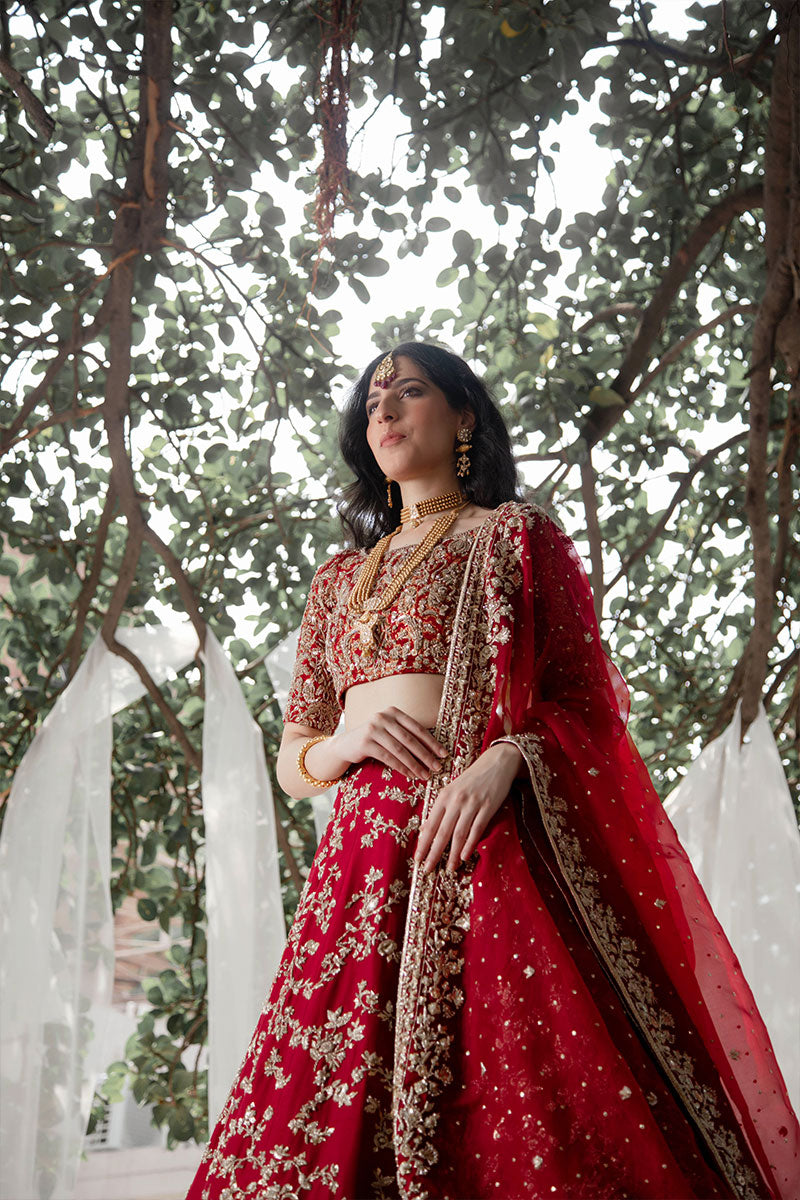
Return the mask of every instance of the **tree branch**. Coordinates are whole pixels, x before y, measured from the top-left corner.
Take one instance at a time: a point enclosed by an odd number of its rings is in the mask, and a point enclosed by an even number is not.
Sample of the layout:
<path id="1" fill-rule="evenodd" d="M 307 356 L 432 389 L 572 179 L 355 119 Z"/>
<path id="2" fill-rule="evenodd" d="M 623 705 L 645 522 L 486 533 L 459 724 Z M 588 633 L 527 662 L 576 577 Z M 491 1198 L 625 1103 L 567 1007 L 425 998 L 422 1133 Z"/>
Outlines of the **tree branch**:
<path id="1" fill-rule="evenodd" d="M 111 313 L 104 300 L 94 319 L 86 326 L 78 326 L 69 339 L 61 344 L 39 383 L 29 392 L 12 422 L 7 426 L 0 437 L 0 455 L 4 454 L 14 443 L 28 416 L 45 394 L 68 358 L 87 343 L 95 338 L 97 334 L 109 321 Z M 76 310 L 76 324 L 79 315 Z"/>
<path id="2" fill-rule="evenodd" d="M 678 341 L 665 353 L 656 365 L 647 375 L 642 378 L 636 387 L 631 393 L 631 399 L 637 398 L 641 392 L 646 389 L 655 377 L 680 357 L 686 347 L 718 325 L 729 320 L 734 316 L 741 313 L 757 312 L 757 306 L 747 301 L 741 301 L 729 307 L 709 321 L 693 330 Z"/>
<path id="3" fill-rule="evenodd" d="M 693 479 L 710 462 L 714 461 L 721 453 L 747 438 L 747 431 L 742 431 L 702 454 L 682 478 L 670 501 L 657 522 L 651 529 L 648 535 L 626 556 L 617 573 L 607 586 L 609 591 L 622 578 L 627 575 L 633 563 L 642 557 L 665 529 L 672 514 L 688 493 Z"/>
<path id="4" fill-rule="evenodd" d="M 111 647 L 117 626 L 125 606 L 128 595 L 135 579 L 143 540 L 141 526 L 132 528 L 129 521 L 128 533 L 118 575 L 101 628 L 104 640 Z"/>
<path id="5" fill-rule="evenodd" d="M 278 813 L 275 803 L 275 819 L 276 835 L 279 847 L 283 853 L 285 862 L 299 895 L 302 890 L 304 883 L 291 848 L 286 831 Z"/>
<path id="6" fill-rule="evenodd" d="M 796 512 L 793 495 L 793 477 L 797 467 L 798 450 L 800 446 L 800 379 L 795 379 L 787 397 L 787 412 L 784 437 L 777 464 L 778 486 L 778 526 L 772 584 L 775 595 L 783 583 L 790 542 L 791 521 Z"/>
<path id="7" fill-rule="evenodd" d="M 777 670 L 765 698 L 767 704 L 773 699 L 779 688 L 794 668 L 800 666 L 800 647 L 796 647 L 789 653 L 780 665 Z"/>
<path id="8" fill-rule="evenodd" d="M 166 161 L 171 125 L 169 118 L 171 70 L 170 0 L 153 0 L 145 8 L 146 24 L 144 76 L 140 104 L 140 124 L 131 156 L 123 200 L 116 217 L 110 255 L 115 266 L 110 283 L 110 344 L 103 413 L 112 464 L 112 483 L 129 526 L 129 546 L 146 541 L 160 554 L 174 578 L 183 601 L 203 646 L 206 628 L 195 595 L 178 559 L 144 519 L 125 435 L 125 424 L 129 417 L 132 319 L 135 255 L 141 250 L 154 250 L 161 244 L 165 227 L 167 186 Z M 125 603 L 118 600 L 104 623 L 104 637 L 109 646 Z"/>
<path id="9" fill-rule="evenodd" d="M 202 760 L 200 754 L 191 743 L 183 727 L 159 688 L 137 655 L 114 637 L 108 637 L 104 631 L 103 637 L 109 649 L 129 663 L 133 667 L 145 686 L 147 691 L 162 714 L 171 732 L 183 749 L 187 759 L 199 773 L 202 769 Z"/>
<path id="10" fill-rule="evenodd" d="M 778 12 L 778 43 L 775 57 L 765 164 L 767 279 L 754 328 L 751 361 L 749 419 L 750 430 L 745 508 L 752 532 L 754 605 L 753 626 L 743 655 L 742 734 L 756 717 L 767 672 L 769 652 L 774 640 L 775 572 L 772 561 L 770 515 L 767 497 L 768 470 L 767 461 L 769 414 L 773 396 L 772 373 L 779 331 L 786 319 L 792 324 L 796 344 L 800 322 L 796 281 L 800 278 L 800 153 L 796 142 L 800 135 L 798 96 L 800 89 L 800 12 L 795 1 L 778 0 L 773 4 Z M 789 360 L 786 366 L 793 375 L 793 391 L 797 384 L 798 362 Z"/>
<path id="11" fill-rule="evenodd" d="M 595 324 L 608 321 L 612 318 L 620 315 L 642 317 L 642 310 L 640 305 L 634 302 L 619 302 L 602 308 L 594 314 L 582 325 L 577 328 L 576 333 L 581 334 L 585 333 Z"/>
<path id="12" fill-rule="evenodd" d="M 163 559 L 174 579 L 182 601 L 191 620 L 199 639 L 201 649 L 204 645 L 206 626 L 193 589 L 177 557 L 146 522 L 143 525 L 143 539 L 152 546 Z"/>
<path id="13" fill-rule="evenodd" d="M 0 194 L 6 195 L 13 199 L 30 207 L 37 207 L 37 202 L 30 196 L 21 192 L 8 183 L 0 176 Z"/>
<path id="14" fill-rule="evenodd" d="M 80 408 L 75 408 L 55 413 L 52 417 L 38 423 L 24 433 L 20 434 L 9 443 L 8 449 L 21 442 L 30 440 L 47 429 L 66 424 L 70 424 L 74 422 L 101 412 L 103 406 L 97 405 Z"/>
<path id="15" fill-rule="evenodd" d="M 47 113 L 43 105 L 30 89 L 20 72 L 16 70 L 4 54 L 0 54 L 0 73 L 6 80 L 19 99 L 22 106 L 32 123 L 42 136 L 45 143 L 49 142 L 55 127 L 55 122 Z"/>
<path id="16" fill-rule="evenodd" d="M 565 450 L 561 452 L 539 453 L 533 452 L 516 455 L 514 457 L 516 463 L 531 461 L 554 461 L 560 463 L 564 463 L 571 460 Z"/>
<path id="17" fill-rule="evenodd" d="M 591 459 L 591 449 L 589 449 L 584 459 L 580 461 L 581 490 L 586 519 L 586 526 L 590 549 L 591 581 L 595 612 L 599 624 L 602 618 L 604 593 L 603 564 L 603 545 L 597 510 L 596 483 L 595 473 Z"/>
<path id="18" fill-rule="evenodd" d="M 584 419 L 579 438 L 591 447 L 603 438 L 617 422 L 632 400 L 631 387 L 649 358 L 652 345 L 681 286 L 701 253 L 718 229 L 722 227 L 734 216 L 760 206 L 764 200 L 761 185 L 755 185 L 747 189 L 729 195 L 711 208 L 673 257 L 643 315 L 635 336 L 626 353 L 618 374 L 611 386 L 623 399 L 623 404 L 616 406 L 595 405 Z"/>
<path id="19" fill-rule="evenodd" d="M 106 539 L 113 518 L 116 505 L 116 497 L 112 486 L 109 486 L 95 541 L 91 567 L 84 580 L 76 605 L 76 619 L 75 628 L 68 647 L 69 663 L 69 678 L 73 677 L 80 661 L 82 649 L 83 633 L 90 606 L 101 577 Z"/>
<path id="20" fill-rule="evenodd" d="M 765 34 L 755 50 L 739 56 L 735 59 L 731 57 L 727 47 L 717 56 L 693 54 L 683 49 L 649 36 L 643 38 L 623 37 L 601 43 L 611 48 L 622 46 L 631 46 L 648 50 L 665 59 L 705 67 L 715 75 L 731 72 L 747 74 L 752 67 L 763 55 L 766 49 L 771 45 L 775 35 L 774 30 L 770 29 Z"/>

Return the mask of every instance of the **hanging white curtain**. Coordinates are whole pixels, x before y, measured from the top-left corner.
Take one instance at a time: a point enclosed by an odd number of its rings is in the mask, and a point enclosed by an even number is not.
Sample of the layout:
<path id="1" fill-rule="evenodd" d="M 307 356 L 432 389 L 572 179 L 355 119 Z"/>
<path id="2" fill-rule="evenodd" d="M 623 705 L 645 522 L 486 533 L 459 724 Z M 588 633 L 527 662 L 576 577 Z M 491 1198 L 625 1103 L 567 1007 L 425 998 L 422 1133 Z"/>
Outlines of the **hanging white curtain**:
<path id="1" fill-rule="evenodd" d="M 207 629 L 204 653 L 206 694 L 203 733 L 203 767 L 202 792 L 206 837 L 206 901 L 208 928 L 209 1071 L 209 1120 L 212 1127 L 223 1105 L 245 1053 L 278 966 L 286 938 L 280 883 L 274 807 L 260 728 L 250 714 L 234 671 L 215 636 Z"/>
<path id="2" fill-rule="evenodd" d="M 108 651 L 99 636 L 35 737 L 14 778 L 0 844 L 0 1200 L 67 1200 L 71 1197 L 96 1077 L 108 1065 L 100 1059 L 102 1025 L 110 1005 L 114 971 L 113 924 L 110 900 L 110 773 L 113 714 L 144 693 L 140 679 L 125 661 Z M 207 636 L 206 760 L 202 779 L 209 830 L 206 845 L 209 934 L 209 1055 L 215 1104 L 233 1078 L 285 940 L 271 799 L 261 743 L 233 673 L 212 633 Z M 117 637 L 141 659 L 157 684 L 192 660 L 198 648 L 196 635 L 188 625 L 171 629 L 151 627 L 117 631 Z M 250 889 L 235 876 L 240 871 L 253 871 Z"/>
<path id="3" fill-rule="evenodd" d="M 298 626 L 272 649 L 265 659 L 267 667 L 281 710 L 285 710 L 290 688 L 300 631 Z M 317 793 L 310 798 L 317 842 L 321 840 L 331 812 L 336 789 L 334 787 L 324 792 Z"/>
<path id="4" fill-rule="evenodd" d="M 716 914 L 733 947 L 766 1024 L 794 1107 L 800 1112 L 800 833 L 780 758 L 763 705 L 748 730 L 746 743 L 741 744 L 741 701 L 730 725 L 721 736 L 708 744 L 664 804 Z"/>

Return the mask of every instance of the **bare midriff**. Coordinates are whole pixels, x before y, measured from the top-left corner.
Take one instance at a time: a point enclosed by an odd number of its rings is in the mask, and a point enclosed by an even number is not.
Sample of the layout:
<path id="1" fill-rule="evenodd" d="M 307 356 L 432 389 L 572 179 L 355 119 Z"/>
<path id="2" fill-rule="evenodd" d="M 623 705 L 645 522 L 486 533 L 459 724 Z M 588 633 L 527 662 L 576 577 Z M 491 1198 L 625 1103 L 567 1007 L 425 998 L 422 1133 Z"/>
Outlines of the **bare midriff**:
<path id="1" fill-rule="evenodd" d="M 344 712 L 345 726 L 348 731 L 367 721 L 373 714 L 392 707 L 398 708 L 413 718 L 426 728 L 433 729 L 437 720 L 444 679 L 441 674 L 408 673 L 387 676 L 380 679 L 352 686 L 346 691 Z"/>

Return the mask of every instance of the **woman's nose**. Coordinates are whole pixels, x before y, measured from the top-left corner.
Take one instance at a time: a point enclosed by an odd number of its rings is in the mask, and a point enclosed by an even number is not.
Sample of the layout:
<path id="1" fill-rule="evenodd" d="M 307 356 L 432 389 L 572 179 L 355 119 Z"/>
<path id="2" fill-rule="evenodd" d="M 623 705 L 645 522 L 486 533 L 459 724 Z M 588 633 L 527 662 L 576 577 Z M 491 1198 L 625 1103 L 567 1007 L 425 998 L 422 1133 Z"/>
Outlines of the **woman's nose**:
<path id="1" fill-rule="evenodd" d="M 377 417 L 378 421 L 394 420 L 397 417 L 390 399 L 387 397 L 382 399 L 378 402 L 377 411 Z"/>

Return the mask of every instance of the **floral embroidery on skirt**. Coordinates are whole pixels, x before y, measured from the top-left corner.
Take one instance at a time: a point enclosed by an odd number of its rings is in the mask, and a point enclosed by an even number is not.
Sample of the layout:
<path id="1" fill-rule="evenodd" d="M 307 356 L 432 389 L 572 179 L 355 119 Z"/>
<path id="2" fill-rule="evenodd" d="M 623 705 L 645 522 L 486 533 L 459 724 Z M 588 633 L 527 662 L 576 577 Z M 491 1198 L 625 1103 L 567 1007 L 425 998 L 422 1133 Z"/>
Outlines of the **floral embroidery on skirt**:
<path id="1" fill-rule="evenodd" d="M 407 1194 L 439 1200 L 606 1197 L 727 1197 L 731 1193 L 702 1159 L 690 1127 L 632 1030 L 602 971 L 578 932 L 520 817 L 519 797 L 510 798 L 493 820 L 472 859 L 473 903 L 463 962 L 463 998 L 450 1057 L 454 1080 L 441 1097 L 425 1175 L 416 1177 Z M 386 1200 L 400 1197 L 392 1115 L 395 1001 L 424 786 L 370 760 L 351 771 L 339 788 L 332 814 L 304 887 L 277 975 L 236 1081 L 212 1135 L 187 1200 Z"/>
<path id="2" fill-rule="evenodd" d="M 236 1081 L 214 1131 L 189 1194 L 190 1200 L 290 1200 L 294 1198 L 397 1197 L 391 1111 L 395 1000 L 413 855 L 425 787 L 370 760 L 348 775 L 339 787 L 332 813 L 305 884 L 273 986 Z"/>

